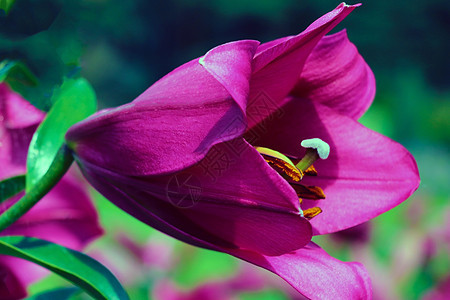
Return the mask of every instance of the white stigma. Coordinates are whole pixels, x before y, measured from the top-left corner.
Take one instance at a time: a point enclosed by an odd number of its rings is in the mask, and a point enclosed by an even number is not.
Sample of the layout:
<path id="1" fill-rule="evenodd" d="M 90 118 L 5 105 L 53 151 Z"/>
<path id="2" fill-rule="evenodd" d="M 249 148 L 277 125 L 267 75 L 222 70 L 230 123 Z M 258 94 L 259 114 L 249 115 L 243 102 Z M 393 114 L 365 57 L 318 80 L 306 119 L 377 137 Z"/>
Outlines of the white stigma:
<path id="1" fill-rule="evenodd" d="M 313 139 L 308 139 L 304 140 L 301 142 L 301 146 L 305 148 L 311 148 L 316 149 L 318 154 L 321 159 L 327 159 L 329 155 L 330 151 L 330 147 L 327 143 L 322 140 L 318 138 L 311 138 Z"/>

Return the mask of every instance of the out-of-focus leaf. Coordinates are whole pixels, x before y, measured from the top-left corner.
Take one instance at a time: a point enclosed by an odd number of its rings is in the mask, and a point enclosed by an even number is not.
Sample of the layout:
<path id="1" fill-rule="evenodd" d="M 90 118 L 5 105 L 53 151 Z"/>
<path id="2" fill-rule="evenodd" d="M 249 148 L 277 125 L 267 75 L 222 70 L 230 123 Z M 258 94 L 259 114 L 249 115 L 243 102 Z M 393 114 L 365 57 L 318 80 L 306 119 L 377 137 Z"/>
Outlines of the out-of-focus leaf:
<path id="1" fill-rule="evenodd" d="M 232 276 L 237 271 L 238 265 L 238 261 L 232 257 L 226 254 L 218 252 L 203 249 L 193 248 L 190 245 L 180 244 L 181 248 L 180 255 L 180 261 L 177 267 L 177 271 L 174 275 L 174 278 L 177 283 L 184 287 L 193 287 L 213 278 L 217 279 L 226 276 Z"/>
<path id="2" fill-rule="evenodd" d="M 9 12 L 16 0 L 0 0 L 0 9 L 4 11 L 7 15 Z"/>
<path id="3" fill-rule="evenodd" d="M 290 298 L 289 297 L 279 290 L 262 290 L 264 291 L 250 292 L 241 293 L 239 299 L 244 300 L 287 300 Z"/>
<path id="4" fill-rule="evenodd" d="M 79 287 L 85 291 L 95 299 L 116 300 L 128 300 L 129 298 L 124 289 L 112 273 L 97 261 L 84 254 L 44 240 L 34 238 L 18 236 L 6 236 L 0 238 L 0 254 L 18 257 L 32 262 L 42 266 L 66 279 Z"/>
<path id="5" fill-rule="evenodd" d="M 34 135 L 30 144 L 27 160 L 26 190 L 29 191 L 32 186 L 46 173 L 56 154 L 64 142 L 64 135 L 70 126 L 86 118 L 95 112 L 97 107 L 95 92 L 89 83 L 83 78 L 76 79 L 67 79 L 58 90 L 53 93 L 54 100 L 54 104 L 44 120 L 40 125 Z"/>
<path id="6" fill-rule="evenodd" d="M 38 83 L 37 79 L 27 67 L 23 64 L 21 62 L 8 60 L 5 60 L 0 63 L 0 82 L 6 81 L 9 85 L 13 87 L 21 85 L 32 86 L 36 86 Z"/>
<path id="7" fill-rule="evenodd" d="M 80 289 L 75 287 L 70 287 L 66 288 L 60 288 L 48 291 L 43 292 L 36 295 L 31 296 L 25 299 L 26 300 L 44 300 L 53 299 L 64 300 L 68 300 L 76 293 L 80 291 Z"/>
<path id="8" fill-rule="evenodd" d="M 16 92 L 22 95 L 23 98 L 39 109 L 44 111 L 48 111 L 51 105 L 50 97 L 51 93 L 51 88 L 42 85 L 34 74 L 22 62 L 11 60 L 5 60 L 0 63 L 0 83 L 5 82 Z"/>
<path id="9" fill-rule="evenodd" d="M 25 189 L 25 175 L 20 175 L 14 177 L 8 178 L 4 180 L 0 181 L 0 203 L 1 203 L 15 195 Z"/>

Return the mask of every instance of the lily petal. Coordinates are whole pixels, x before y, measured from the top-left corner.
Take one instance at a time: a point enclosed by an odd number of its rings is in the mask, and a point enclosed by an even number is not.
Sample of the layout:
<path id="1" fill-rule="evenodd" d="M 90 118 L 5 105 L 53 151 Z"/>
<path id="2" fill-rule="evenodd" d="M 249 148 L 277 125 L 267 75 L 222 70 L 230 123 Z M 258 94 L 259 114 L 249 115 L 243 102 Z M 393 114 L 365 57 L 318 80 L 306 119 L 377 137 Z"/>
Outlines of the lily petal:
<path id="1" fill-rule="evenodd" d="M 0 258 L 0 299 L 12 300 L 17 299 L 22 299 L 26 297 L 27 293 L 24 284 L 22 284 L 21 279 L 17 277 L 17 274 L 15 274 L 14 270 L 23 266 L 27 267 L 27 263 L 24 260 L 13 257 L 1 255 Z"/>
<path id="2" fill-rule="evenodd" d="M 242 139 L 214 146 L 202 163 L 185 170 L 180 174 L 142 178 L 125 177 L 102 170 L 95 166 L 81 163 L 94 186 L 109 199 L 117 205 L 142 221 L 162 231 L 188 243 L 212 249 L 225 248 L 236 248 L 254 251 L 269 255 L 278 255 L 295 250 L 307 244 L 311 238 L 311 230 L 309 222 L 299 215 L 299 204 L 297 196 L 284 179 L 271 169 L 257 151 Z M 194 199 L 192 193 L 199 197 Z M 239 149 L 240 153 L 235 152 Z"/>
<path id="3" fill-rule="evenodd" d="M 355 226 L 379 215 L 398 205 L 405 200 L 417 189 L 420 180 L 416 163 L 411 154 L 401 145 L 365 127 L 350 117 L 340 114 L 324 105 L 307 99 L 291 98 L 283 108 L 283 118 L 266 124 L 267 133 L 259 139 L 256 143 L 296 157 L 304 156 L 304 150 L 299 146 L 302 140 L 310 138 L 319 138 L 327 142 L 331 149 L 330 156 L 325 160 L 319 160 L 314 164 L 319 175 L 315 177 L 305 176 L 302 183 L 322 187 L 327 199 L 313 201 L 306 199 L 302 205 L 302 210 L 316 205 L 321 207 L 323 212 L 311 220 L 315 234 L 324 234 L 334 232 Z"/>
<path id="4" fill-rule="evenodd" d="M 249 129 L 256 125 L 275 111 L 281 106 L 284 99 L 291 91 L 299 79 L 306 60 L 309 55 L 321 38 L 336 26 L 340 22 L 355 8 L 360 5 L 348 5 L 341 3 L 337 8 L 321 17 L 313 23 L 304 31 L 298 35 L 279 39 L 269 44 L 262 44 L 258 49 L 253 62 L 253 72 L 250 85 L 250 95 L 248 109 Z"/>
<path id="5" fill-rule="evenodd" d="M 157 184 L 151 184 L 147 182 L 146 187 L 143 191 L 139 191 L 139 187 L 134 186 L 140 184 L 133 181 L 131 183 L 129 178 L 123 177 L 111 171 L 105 170 L 87 162 L 82 162 L 82 170 L 83 174 L 90 184 L 106 198 L 124 211 L 146 224 L 168 235 L 195 246 L 210 249 L 217 249 L 214 243 L 226 247 L 232 247 L 234 246 L 220 239 L 220 237 L 212 237 L 202 229 L 190 223 L 188 230 L 178 225 L 183 225 L 185 221 L 183 216 L 175 210 L 173 210 L 173 205 L 164 201 L 160 201 L 160 197 L 153 195 L 149 192 L 145 192 L 148 188 L 154 186 L 155 191 L 161 190 L 161 186 Z M 127 191 L 134 191 L 133 195 L 128 195 Z M 212 243 L 204 241 L 214 239 Z M 188 233 L 190 231 L 196 234 Z M 166 213 L 171 211 L 173 213 Z"/>
<path id="6" fill-rule="evenodd" d="M 324 104 L 334 109 L 340 113 L 356 119 L 363 115 L 373 101 L 375 94 L 375 79 L 373 73 L 358 51 L 354 44 L 349 41 L 345 29 L 335 34 L 323 37 L 311 53 L 306 62 L 298 82 L 296 86 L 291 94 L 300 98 L 307 98 Z"/>
<path id="7" fill-rule="evenodd" d="M 26 170 L 26 158 L 28 146 L 31 140 L 32 136 L 38 125 L 44 119 L 44 113 L 35 108 L 18 94 L 14 92 L 3 82 L 0 86 L 0 160 L 1 164 L 0 173 L 0 178 L 4 178 L 24 174 Z"/>
<path id="8" fill-rule="evenodd" d="M 1 121 L 6 121 L 5 125 L 8 129 L 12 129 L 25 128 L 39 123 L 44 119 L 45 113 L 39 110 L 23 98 L 18 94 L 14 92 L 4 83 L 0 83 L 0 115 L 4 117 Z"/>
<path id="9" fill-rule="evenodd" d="M 227 90 L 241 108 L 245 115 L 247 101 L 249 94 L 249 84 L 248 79 L 250 78 L 252 71 L 252 66 L 248 62 L 252 57 L 256 50 L 256 48 L 259 44 L 259 41 L 247 40 L 237 42 L 233 42 L 222 45 L 212 49 L 199 60 L 206 70 L 218 80 Z M 239 47 L 239 51 L 235 51 L 237 47 Z M 162 91 L 163 93 L 167 93 L 167 91 Z"/>
<path id="10" fill-rule="evenodd" d="M 69 142 L 84 159 L 96 165 L 100 165 L 109 170 L 126 175 L 142 176 L 174 172 L 190 166 L 200 161 L 214 144 L 230 140 L 241 135 L 246 128 L 245 107 L 248 95 L 251 60 L 258 44 L 256 41 L 240 41 L 220 46 L 209 51 L 204 58 L 194 60 L 176 69 L 157 82 L 130 104 L 101 112 L 69 129 L 66 137 Z M 127 163 L 116 163 L 120 160 Z"/>
<path id="11" fill-rule="evenodd" d="M 302 294 L 311 299 L 372 299 L 372 291 L 371 282 L 368 274 L 362 264 L 353 262 L 348 263 L 340 261 L 328 255 L 325 251 L 315 244 L 311 242 L 306 246 L 293 252 L 278 256 L 267 257 L 255 253 L 239 251 L 231 252 L 234 255 L 268 270 L 278 275 L 285 280 Z"/>

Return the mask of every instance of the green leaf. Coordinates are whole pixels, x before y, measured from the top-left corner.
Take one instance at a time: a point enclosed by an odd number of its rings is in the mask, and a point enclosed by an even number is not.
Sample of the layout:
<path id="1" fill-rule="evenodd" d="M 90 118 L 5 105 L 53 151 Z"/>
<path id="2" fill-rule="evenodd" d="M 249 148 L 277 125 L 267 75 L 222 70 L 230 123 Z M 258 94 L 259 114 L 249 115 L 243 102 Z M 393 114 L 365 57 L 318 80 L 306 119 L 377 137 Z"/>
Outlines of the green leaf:
<path id="1" fill-rule="evenodd" d="M 15 195 L 25 189 L 25 175 L 20 175 L 14 177 L 8 178 L 4 180 L 0 181 L 0 203 L 1 203 Z"/>
<path id="2" fill-rule="evenodd" d="M 53 96 L 54 100 L 54 104 L 50 111 L 35 133 L 30 144 L 27 160 L 26 192 L 28 192 L 34 184 L 38 182 L 47 171 L 57 152 L 64 142 L 64 137 L 67 130 L 74 124 L 86 118 L 95 112 L 97 108 L 96 98 L 95 93 L 88 81 L 82 78 L 76 79 L 66 79 L 60 88 L 54 92 Z"/>
<path id="3" fill-rule="evenodd" d="M 25 299 L 26 300 L 46 300 L 50 299 L 67 300 L 71 298 L 74 294 L 80 291 L 81 290 L 75 287 L 68 287 L 66 288 L 60 288 L 48 291 L 43 292 L 33 296 L 31 296 Z"/>
<path id="4" fill-rule="evenodd" d="M 35 263 L 61 276 L 79 287 L 85 291 L 95 299 L 116 300 L 128 300 L 129 298 L 124 289 L 112 273 L 97 261 L 84 254 L 44 240 L 34 238 L 18 236 L 6 236 L 0 238 L 0 254 L 18 257 Z"/>
<path id="5" fill-rule="evenodd" d="M 4 11 L 7 15 L 9 12 L 16 0 L 0 0 L 0 9 Z"/>

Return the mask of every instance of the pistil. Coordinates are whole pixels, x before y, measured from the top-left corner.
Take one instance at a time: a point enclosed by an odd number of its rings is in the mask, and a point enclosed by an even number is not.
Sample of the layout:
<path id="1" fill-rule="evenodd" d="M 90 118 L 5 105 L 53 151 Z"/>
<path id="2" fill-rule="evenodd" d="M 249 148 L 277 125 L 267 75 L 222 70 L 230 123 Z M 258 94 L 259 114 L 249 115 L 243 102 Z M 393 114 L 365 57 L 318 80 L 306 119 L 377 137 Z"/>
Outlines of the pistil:
<path id="1" fill-rule="evenodd" d="M 318 138 L 312 138 L 314 139 L 309 139 L 301 141 L 301 147 L 307 148 L 305 156 L 297 163 L 296 167 L 303 172 L 307 171 L 312 166 L 314 162 L 318 160 L 319 158 L 324 159 L 328 158 L 330 150 L 329 145 L 325 142 Z"/>

